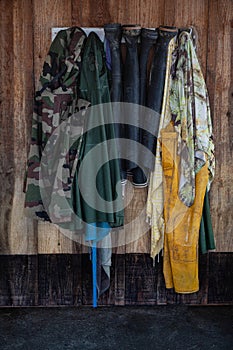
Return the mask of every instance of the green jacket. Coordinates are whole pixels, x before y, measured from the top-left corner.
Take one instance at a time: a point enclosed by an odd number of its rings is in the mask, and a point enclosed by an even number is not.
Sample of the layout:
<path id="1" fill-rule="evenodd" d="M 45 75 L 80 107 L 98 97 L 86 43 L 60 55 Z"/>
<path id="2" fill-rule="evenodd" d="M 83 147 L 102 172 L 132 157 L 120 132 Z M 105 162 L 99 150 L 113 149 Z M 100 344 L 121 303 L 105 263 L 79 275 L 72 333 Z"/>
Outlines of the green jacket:
<path id="1" fill-rule="evenodd" d="M 83 222 L 107 221 L 113 226 L 120 226 L 123 222 L 123 212 L 114 212 L 116 203 L 121 204 L 121 196 L 116 196 L 115 188 L 120 178 L 119 173 L 118 162 L 113 160 L 106 164 L 99 172 L 97 178 L 99 192 L 110 204 L 109 213 L 90 208 L 83 199 L 78 188 L 78 175 L 80 166 L 84 157 L 93 146 L 106 139 L 112 139 L 114 135 L 112 127 L 102 126 L 82 135 L 76 139 L 72 135 L 74 128 L 84 129 L 90 125 L 92 111 L 80 113 L 91 104 L 96 104 L 110 101 L 106 67 L 104 57 L 103 45 L 95 34 L 90 35 L 86 44 L 86 35 L 79 27 L 73 27 L 59 32 L 51 45 L 49 52 L 45 60 L 35 99 L 31 139 L 24 190 L 26 194 L 25 199 L 25 210 L 27 215 L 33 218 L 50 221 L 57 223 L 67 228 L 82 228 Z M 89 190 L 94 179 L 90 175 L 95 172 L 93 161 L 82 185 L 85 192 Z M 100 161 L 109 161 L 108 151 L 100 157 Z M 102 66 L 95 67 L 90 63 L 90 59 Z M 100 122 L 104 125 L 104 117 L 99 115 Z M 90 196 L 95 199 L 93 191 Z M 112 199 L 117 199 L 113 203 L 111 208 Z M 79 215 L 75 215 L 74 210 Z"/>
<path id="2" fill-rule="evenodd" d="M 79 93 L 81 98 L 90 102 L 92 106 L 85 117 L 85 124 L 79 161 L 73 184 L 73 198 L 74 210 L 79 218 L 87 223 L 98 222 L 108 222 L 112 227 L 121 226 L 124 220 L 123 207 L 120 184 L 120 173 L 117 149 L 113 124 L 112 113 L 108 80 L 108 74 L 105 57 L 104 46 L 96 34 L 93 32 L 89 34 L 86 42 L 82 58 L 82 67 L 79 79 Z M 120 192 L 117 193 L 117 184 Z M 84 165 L 83 175 L 81 170 Z"/>

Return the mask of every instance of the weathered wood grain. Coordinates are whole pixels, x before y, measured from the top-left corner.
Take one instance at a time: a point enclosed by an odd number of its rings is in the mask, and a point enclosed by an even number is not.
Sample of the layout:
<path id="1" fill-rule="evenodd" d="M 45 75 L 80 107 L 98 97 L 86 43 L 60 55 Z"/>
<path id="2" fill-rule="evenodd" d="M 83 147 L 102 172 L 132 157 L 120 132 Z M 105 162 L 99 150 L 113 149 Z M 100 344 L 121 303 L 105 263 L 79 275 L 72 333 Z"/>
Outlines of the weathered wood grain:
<path id="1" fill-rule="evenodd" d="M 70 238 L 66 236 L 61 232 L 60 233 L 59 227 L 49 223 L 39 222 L 38 225 L 38 253 L 41 254 L 47 254 L 52 253 L 50 254 L 67 253 L 72 253 L 73 251 L 73 242 Z"/>
<path id="2" fill-rule="evenodd" d="M 209 281 L 208 296 L 208 304 L 233 304 L 233 280 L 232 257 L 232 253 L 211 253 L 209 261 L 209 276 L 208 283 Z"/>
<path id="3" fill-rule="evenodd" d="M 14 81 L 12 67 L 14 59 L 12 54 L 13 50 L 13 29 L 12 25 L 13 19 L 13 8 L 12 10 L 13 1 L 10 2 L 6 1 L 0 1 L 0 32 L 1 34 L 0 39 L 1 45 L 0 56 L 1 68 L 0 91 L 0 120 L 1 124 L 0 141 L 1 148 L 0 157 L 0 181 L 2 190 L 0 192 L 0 241 L 1 239 L 0 250 L 1 254 L 5 254 L 9 253 L 9 238 L 12 213 L 12 205 L 14 193 L 14 158 L 12 155 L 13 151 L 11 142 L 13 134 L 12 126 L 14 114 L 14 106 L 12 102 L 13 94 L 12 95 Z"/>
<path id="4" fill-rule="evenodd" d="M 83 305 L 92 305 L 92 299 L 93 295 L 92 290 L 93 292 L 92 277 L 92 265 L 90 257 L 90 254 L 82 254 L 82 264 L 81 268 L 82 284 L 82 301 Z"/>
<path id="5" fill-rule="evenodd" d="M 67 27 L 71 26 L 71 0 L 51 0 L 47 1 L 45 0 L 40 1 L 33 1 L 33 19 L 34 53 L 34 73 L 36 84 L 40 74 L 43 65 L 44 59 L 47 53 L 50 46 L 52 37 L 51 34 L 51 28 L 56 27 Z"/>
<path id="6" fill-rule="evenodd" d="M 31 254 L 36 253 L 37 248 L 34 225 L 32 221 L 25 218 L 23 207 L 24 198 L 23 189 L 23 183 L 25 174 L 28 145 L 28 132 L 31 124 L 33 88 L 33 49 L 32 26 L 33 21 L 31 3 L 25 0 L 21 1 L 1 1 L 1 40 L 1 89 L 0 87 L 1 101 L 0 111 L 1 119 L 1 178 L 0 182 L 2 190 L 0 195 L 1 215 L 1 238 L 1 254 L 24 254 Z"/>
<path id="7" fill-rule="evenodd" d="M 0 255 L 0 306 L 34 306 L 38 305 L 38 282 L 37 278 L 38 268 L 38 255 Z"/>
<path id="8" fill-rule="evenodd" d="M 147 188 L 140 189 L 132 188 L 132 190 L 134 193 L 132 200 L 129 205 L 127 209 L 128 228 L 126 232 L 126 253 L 148 253 L 150 250 L 150 228 L 146 221 L 146 214 L 147 192 Z"/>
<path id="9" fill-rule="evenodd" d="M 76 262 L 73 258 L 71 254 L 51 254 L 47 255 L 43 254 L 38 254 L 38 301 L 39 305 L 73 305 L 74 291 L 73 289 L 74 285 L 74 276 L 76 272 L 77 268 Z M 79 301 L 80 296 L 77 292 L 77 284 L 75 288 L 75 296 Z M 76 283 L 78 281 L 75 279 Z"/>
<path id="10" fill-rule="evenodd" d="M 126 254 L 125 258 L 126 260 L 126 269 L 125 304 L 128 305 L 153 305 L 157 304 L 157 272 L 152 263 L 152 258 L 150 258 L 149 254 Z"/>
<path id="11" fill-rule="evenodd" d="M 0 255 L 0 306 L 23 306 L 88 305 L 92 305 L 92 279 L 91 264 L 88 254 L 41 254 L 39 255 Z M 161 304 L 184 304 L 191 305 L 226 304 L 233 304 L 233 286 L 232 265 L 233 253 L 213 253 L 201 256 L 200 267 L 200 292 L 187 295 L 177 294 L 172 290 L 165 290 L 164 279 L 159 282 L 158 278 L 161 274 L 162 260 L 153 267 L 151 259 L 148 254 L 139 254 L 113 255 L 111 274 L 111 285 L 109 291 L 100 298 L 99 305 L 113 305 L 138 304 L 142 305 Z M 115 284 L 116 278 L 125 280 L 125 286 L 123 290 L 119 289 L 120 283 Z M 123 274 L 120 266 L 123 261 L 125 265 Z M 82 261 L 82 268 L 80 264 L 80 257 Z"/>
<path id="12" fill-rule="evenodd" d="M 10 249 L 10 254 L 37 254 L 37 230 L 35 225 L 32 220 L 25 217 L 23 204 L 24 200 L 23 186 L 25 175 L 28 147 L 28 131 L 31 126 L 31 121 L 32 117 L 34 88 L 33 83 L 33 36 L 32 29 L 33 25 L 32 8 L 32 4 L 26 0 L 18 0 L 14 1 L 13 12 L 13 33 L 14 47 L 13 52 L 14 62 L 13 66 L 14 76 L 13 102 L 14 106 L 13 133 L 12 142 L 14 153 L 14 194 L 12 206 L 12 212 L 11 227 L 9 235 Z"/>
<path id="13" fill-rule="evenodd" d="M 45 56 L 51 43 L 51 27 L 84 26 L 101 26 L 109 22 L 138 23 L 147 27 L 156 27 L 160 25 L 174 25 L 180 27 L 192 25 L 198 30 L 198 53 L 210 95 L 211 109 L 213 121 L 217 160 L 216 175 L 211 191 L 211 211 L 218 252 L 233 252 L 232 228 L 233 216 L 232 205 L 233 191 L 232 187 L 233 113 L 233 4 L 231 0 L 181 0 L 149 1 L 131 0 L 127 1 L 99 0 L 94 2 L 90 0 L 44 0 L 40 1 L 32 0 L 1 0 L 0 5 L 0 58 L 1 68 L 0 91 L 0 185 L 0 252 L 1 256 L 0 273 L 0 305 L 92 305 L 92 282 L 91 264 L 87 252 L 87 247 L 77 243 L 62 234 L 56 227 L 49 224 L 40 223 L 37 233 L 37 223 L 25 218 L 23 212 L 24 197 L 22 191 L 26 159 L 31 130 L 33 95 Z M 114 252 L 111 273 L 111 288 L 100 300 L 100 305 L 112 304 L 121 305 L 137 303 L 159 304 L 172 303 L 204 304 L 211 303 L 232 303 L 232 253 L 211 253 L 210 258 L 206 255 L 200 258 L 200 291 L 191 295 L 178 295 L 171 291 L 166 290 L 162 273 L 162 260 L 153 267 L 148 254 L 137 253 L 149 253 L 149 233 L 134 242 L 134 237 L 140 236 L 144 226 L 144 220 L 137 226 L 132 223 L 117 239 L 121 240 Z M 131 222 L 139 213 L 146 200 L 146 190 L 137 190 L 126 209 L 126 223 Z M 126 200 L 130 195 L 129 186 L 126 191 Z M 38 266 L 36 254 L 40 253 Z M 125 246 L 128 239 L 132 242 Z M 28 256 L 12 254 L 27 254 Z"/>
<path id="14" fill-rule="evenodd" d="M 233 85 L 231 78 L 233 74 L 233 43 L 232 39 L 233 33 L 233 2 L 229 0 L 214 1 L 209 1 L 209 21 L 208 44 L 207 67 L 207 81 L 210 97 L 215 146 L 216 162 L 216 174 L 210 194 L 210 202 L 214 233 L 216 238 L 216 245 L 217 251 L 226 252 L 233 251 L 233 209 L 233 188 L 232 184 L 233 178 L 232 172 L 233 164 Z"/>
<path id="15" fill-rule="evenodd" d="M 209 0 L 189 0 L 185 1 L 175 0 L 165 0 L 164 25 L 167 25 L 180 27 L 193 26 L 197 32 L 197 50 L 198 56 L 204 76 L 205 76 L 206 68 L 207 41 L 208 31 L 208 10 Z"/>

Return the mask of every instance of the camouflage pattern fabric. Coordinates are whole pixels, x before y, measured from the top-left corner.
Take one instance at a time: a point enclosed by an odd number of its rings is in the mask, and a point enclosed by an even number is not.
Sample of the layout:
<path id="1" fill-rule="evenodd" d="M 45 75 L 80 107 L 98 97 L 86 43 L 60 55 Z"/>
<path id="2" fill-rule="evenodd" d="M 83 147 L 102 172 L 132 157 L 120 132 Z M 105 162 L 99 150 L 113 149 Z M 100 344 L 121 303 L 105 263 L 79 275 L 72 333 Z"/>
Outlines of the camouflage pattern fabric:
<path id="1" fill-rule="evenodd" d="M 39 80 L 39 85 L 35 97 L 30 149 L 27 166 L 27 171 L 24 188 L 26 194 L 25 199 L 25 209 L 26 215 L 34 218 L 58 223 L 71 220 L 71 210 L 69 204 L 71 198 L 72 176 L 74 175 L 77 162 L 77 153 L 81 139 L 73 145 L 68 134 L 66 140 L 69 152 L 61 155 L 64 159 L 64 163 L 62 171 L 62 177 L 57 185 L 57 193 L 55 190 L 56 210 L 53 214 L 53 218 L 46 212 L 44 204 L 41 197 L 41 186 L 46 186 L 45 182 L 41 182 L 40 177 L 42 152 L 43 152 L 49 139 L 58 126 L 64 121 L 68 120 L 69 116 L 80 109 L 88 106 L 90 102 L 78 99 L 77 79 L 79 75 L 81 62 L 81 53 L 85 42 L 86 36 L 84 32 L 78 27 L 73 27 L 68 29 L 60 31 L 52 43 L 44 63 L 42 73 Z M 67 197 L 67 207 L 65 208 L 59 205 L 59 196 Z M 71 128 L 69 124 L 65 127 Z M 53 154 L 51 154 L 51 159 L 53 158 Z M 64 197 L 62 202 L 64 204 Z"/>

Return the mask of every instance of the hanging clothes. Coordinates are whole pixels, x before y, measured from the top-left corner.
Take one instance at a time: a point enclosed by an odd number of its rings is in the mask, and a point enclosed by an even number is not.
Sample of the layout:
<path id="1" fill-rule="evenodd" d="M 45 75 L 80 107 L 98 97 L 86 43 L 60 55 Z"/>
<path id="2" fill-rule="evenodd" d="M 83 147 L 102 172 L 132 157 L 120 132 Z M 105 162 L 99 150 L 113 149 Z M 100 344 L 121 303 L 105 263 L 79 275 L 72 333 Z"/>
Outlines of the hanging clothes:
<path id="1" fill-rule="evenodd" d="M 113 104 L 113 115 L 115 132 L 117 147 L 119 154 L 119 161 L 121 173 L 121 179 L 123 184 L 127 183 L 126 182 L 125 173 L 124 169 L 125 159 L 121 158 L 122 151 L 121 147 L 121 143 L 118 139 L 125 137 L 125 125 L 121 123 L 116 123 L 119 119 L 120 111 L 120 106 L 116 102 L 122 102 L 123 98 L 123 77 L 122 79 L 123 74 L 122 70 L 123 66 L 122 61 L 121 50 L 122 28 L 120 23 L 112 23 L 104 25 L 105 39 L 106 63 L 109 70 L 109 80 L 111 101 Z"/>
<path id="2" fill-rule="evenodd" d="M 112 244 L 111 239 L 111 228 L 109 224 L 105 222 L 99 222 L 97 223 L 93 223 L 86 225 L 85 240 L 91 242 L 91 257 L 93 269 L 92 273 L 93 273 L 93 279 L 95 279 L 93 287 L 93 296 L 96 288 L 96 301 L 103 293 L 109 289 L 110 285 L 110 272 L 112 252 L 111 245 Z M 93 253 L 94 253 L 93 249 L 95 249 L 95 261 L 93 261 Z"/>
<path id="3" fill-rule="evenodd" d="M 70 126 L 68 120 L 71 115 L 79 110 L 88 106 L 90 102 L 78 99 L 77 88 L 77 78 L 79 74 L 81 65 L 81 53 L 86 37 L 85 33 L 79 27 L 73 27 L 59 32 L 52 43 L 44 63 L 42 72 L 39 81 L 39 85 L 35 97 L 30 148 L 27 165 L 27 171 L 24 188 L 25 195 L 25 214 L 33 218 L 58 223 L 72 220 L 71 199 L 71 185 L 73 180 L 72 175 L 76 166 L 78 143 L 72 146 L 69 135 L 70 130 L 68 130 Z M 59 183 L 55 184 L 50 183 L 46 185 L 45 179 L 41 179 L 41 164 L 42 154 L 50 137 L 63 121 L 67 121 L 67 132 L 64 132 L 66 147 L 69 151 L 62 155 L 64 163 Z M 47 198 L 51 195 L 46 204 L 42 200 L 41 189 L 43 186 L 47 186 L 48 192 Z M 56 198 L 55 202 L 56 208 L 52 208 L 49 214 L 47 211 L 50 203 Z M 54 154 L 52 152 L 50 161 L 53 161 Z"/>
<path id="4" fill-rule="evenodd" d="M 206 190 L 204 201 L 203 210 L 200 227 L 199 238 L 199 249 L 202 254 L 204 254 L 208 252 L 208 251 L 212 251 L 216 249 L 216 248 L 212 223 L 210 212 L 209 195 L 208 191 Z"/>
<path id="5" fill-rule="evenodd" d="M 140 41 L 140 56 L 139 60 L 140 82 L 140 106 L 146 106 L 148 78 L 149 73 L 147 69 L 148 65 L 148 61 L 150 53 L 154 47 L 156 42 L 158 38 L 158 31 L 156 27 L 156 29 L 142 28 L 141 32 Z M 148 120 L 148 109 L 146 114 L 145 109 L 141 115 L 141 119 L 143 114 L 144 121 L 145 125 L 143 128 L 140 128 L 140 141 L 142 145 L 148 146 L 148 141 L 146 140 L 153 138 L 148 130 L 151 127 L 147 128 Z M 146 184 L 148 187 L 149 179 L 149 169 L 146 165 L 154 162 L 148 162 L 148 155 L 144 154 L 144 152 L 140 152 L 139 156 L 140 164 L 145 164 L 143 171 L 145 175 L 146 179 Z M 155 119 L 151 115 L 151 119 Z M 152 120 L 151 121 L 153 126 Z"/>
<path id="6" fill-rule="evenodd" d="M 110 91 L 108 81 L 108 74 L 104 46 L 97 35 L 92 31 L 88 37 L 83 51 L 82 62 L 82 68 L 80 73 L 79 86 L 79 94 L 81 98 L 90 101 L 92 107 L 86 113 L 82 145 L 79 154 L 79 159 L 73 183 L 72 194 L 72 200 L 74 211 L 76 214 L 76 224 L 77 228 L 84 227 L 86 241 L 92 242 L 92 256 L 97 248 L 95 257 L 97 266 L 93 266 L 93 273 L 98 275 L 92 277 L 96 280 L 97 286 L 93 281 L 93 295 L 96 287 L 98 292 L 98 297 L 108 289 L 110 284 L 111 244 L 111 228 L 122 226 L 124 222 L 123 202 L 121 194 L 121 189 L 117 194 L 117 185 L 121 183 L 120 168 L 118 160 L 118 153 L 116 144 L 112 110 L 110 102 Z M 87 162 L 86 171 L 81 173 L 82 165 Z M 96 146 L 99 147 L 99 152 L 95 153 Z M 91 198 L 92 205 L 86 201 Z M 121 207 L 121 211 L 116 209 Z M 99 169 L 97 173 L 95 169 Z"/>
<path id="7" fill-rule="evenodd" d="M 162 163 L 164 174 L 164 208 L 165 230 L 164 240 L 163 263 L 163 271 L 165 280 L 166 288 L 174 288 L 177 293 L 192 293 L 197 292 L 199 288 L 198 269 L 198 245 L 199 231 L 205 193 L 208 180 L 208 169 L 206 163 L 196 175 L 195 181 L 196 193 L 193 205 L 188 207 L 181 201 L 178 195 L 178 193 L 180 158 L 177 154 L 178 138 L 178 134 L 174 129 L 171 123 L 165 129 L 161 131 L 162 149 Z"/>
<path id="8" fill-rule="evenodd" d="M 174 53 L 174 61 L 171 72 L 171 86 L 169 99 L 172 117 L 172 123 L 161 131 L 162 147 L 162 164 L 164 175 L 164 210 L 165 228 L 163 268 L 166 286 L 168 288 L 174 288 L 177 293 L 192 293 L 198 291 L 199 287 L 198 274 L 198 241 L 205 194 L 209 187 L 214 175 L 214 149 L 208 95 L 204 79 L 198 61 L 190 33 L 181 31 L 177 48 Z"/>
<path id="9" fill-rule="evenodd" d="M 154 55 L 150 73 L 148 88 L 148 92 L 146 102 L 146 106 L 152 110 L 153 120 L 153 124 L 150 131 L 152 133 L 144 133 L 144 138 L 142 143 L 150 150 L 152 154 L 156 155 L 157 139 L 159 129 L 160 119 L 164 98 L 164 88 L 167 65 L 168 50 L 169 44 L 172 39 L 177 36 L 178 31 L 176 27 L 160 26 L 158 29 L 158 37 L 154 46 Z M 154 169 L 154 163 L 155 157 L 152 161 L 149 157 L 145 157 L 143 166 L 152 172 Z"/>
<path id="10" fill-rule="evenodd" d="M 115 136 L 110 99 L 107 71 L 104 48 L 103 44 L 95 33 L 91 32 L 88 37 L 83 53 L 82 60 L 82 68 L 80 73 L 79 86 L 79 97 L 90 102 L 92 106 L 96 106 L 96 108 L 90 108 L 86 114 L 82 145 L 80 150 L 78 164 L 74 178 L 72 194 L 74 210 L 77 216 L 76 221 L 78 226 L 78 220 L 80 217 L 80 223 L 107 222 L 112 227 L 122 226 L 124 222 L 124 213 L 122 209 L 117 211 L 116 208 L 123 208 L 122 196 L 117 191 L 117 186 L 120 182 L 120 172 L 118 158 L 117 148 L 114 140 Z M 80 173 L 80 167 L 85 161 L 88 154 L 88 171 L 85 173 Z M 101 146 L 100 151 L 97 153 L 98 159 L 94 150 L 97 145 Z M 93 202 L 94 206 L 88 203 L 83 197 L 88 198 Z M 101 204 L 98 200 L 97 192 L 102 199 Z M 99 170 L 96 175 L 96 169 L 100 166 Z M 111 147 L 109 147 L 108 141 L 110 141 Z M 83 194 L 79 189 L 83 188 Z M 100 204 L 104 206 L 100 208 Z"/>
<path id="11" fill-rule="evenodd" d="M 148 62 L 149 55 L 151 50 L 154 46 L 158 38 L 158 30 L 157 29 L 143 28 L 141 29 L 140 44 L 140 56 L 139 60 L 140 76 L 140 105 L 144 106 L 146 105 L 147 89 L 148 74 L 147 70 Z"/>
<path id="12" fill-rule="evenodd" d="M 130 103 L 129 107 L 130 117 L 130 124 L 124 126 L 125 133 L 124 137 L 133 141 L 125 152 L 124 151 L 126 158 L 124 163 L 125 177 L 127 177 L 127 173 L 131 175 L 133 185 L 137 187 L 143 187 L 147 186 L 147 179 L 143 170 L 138 166 L 140 157 L 137 145 L 141 142 L 141 132 L 139 126 L 138 128 L 140 115 L 139 109 L 140 99 L 140 70 L 138 52 L 138 43 L 141 32 L 141 26 L 136 24 L 137 25 L 124 25 L 122 28 L 126 46 L 126 54 L 123 73 L 123 101 L 126 103 Z M 131 161 L 136 158 L 136 162 Z"/>
<path id="13" fill-rule="evenodd" d="M 190 33 L 183 31 L 179 36 L 179 43 L 175 54 L 176 59 L 172 68 L 171 81 L 170 102 L 170 106 L 175 129 L 178 133 L 179 137 L 178 142 L 178 151 L 181 157 L 179 187 L 179 197 L 187 206 L 191 206 L 195 198 L 195 176 L 207 161 L 209 172 L 208 190 L 213 179 L 215 167 L 214 150 L 211 119 L 210 114 L 209 98 L 204 79 L 197 57 L 193 43 L 192 38 Z"/>
<path id="14" fill-rule="evenodd" d="M 148 192 L 147 203 L 147 217 L 149 222 L 151 226 L 151 247 L 150 254 L 153 259 L 159 254 L 163 247 L 164 241 L 164 220 L 163 209 L 164 205 L 163 188 L 163 172 L 162 168 L 161 147 L 160 137 L 161 135 L 161 130 L 167 126 L 171 120 L 171 115 L 169 103 L 170 79 L 170 71 L 172 63 L 172 54 L 176 47 L 176 37 L 171 39 L 168 48 L 168 52 L 167 56 L 166 69 L 164 88 L 163 100 L 159 126 L 158 131 L 158 140 L 155 157 L 155 163 L 154 170 L 151 172 L 150 177 Z"/>

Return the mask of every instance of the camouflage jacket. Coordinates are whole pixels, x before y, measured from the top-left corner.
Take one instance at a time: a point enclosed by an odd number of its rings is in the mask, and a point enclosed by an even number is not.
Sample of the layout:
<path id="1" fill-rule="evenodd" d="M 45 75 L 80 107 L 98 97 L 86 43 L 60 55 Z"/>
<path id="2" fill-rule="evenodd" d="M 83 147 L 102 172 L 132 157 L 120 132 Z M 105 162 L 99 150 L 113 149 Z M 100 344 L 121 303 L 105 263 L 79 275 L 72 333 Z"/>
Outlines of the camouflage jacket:
<path id="1" fill-rule="evenodd" d="M 102 222 L 108 222 L 112 227 L 121 226 L 124 218 L 122 198 L 120 194 L 116 192 L 117 186 L 120 182 L 120 172 L 116 148 L 108 81 L 108 75 L 103 44 L 95 33 L 91 33 L 87 38 L 80 28 L 74 27 L 59 32 L 53 42 L 45 61 L 39 83 L 39 88 L 36 94 L 32 126 L 32 133 L 25 188 L 26 195 L 25 204 L 26 214 L 31 217 L 56 223 L 62 227 L 73 231 L 85 229 L 85 223 Z M 85 172 L 80 171 L 86 167 Z M 90 105 L 95 106 L 89 109 Z"/>
<path id="2" fill-rule="evenodd" d="M 78 98 L 77 80 L 79 75 L 81 62 L 81 52 L 85 43 L 86 35 L 79 27 L 73 27 L 68 29 L 60 31 L 55 38 L 52 43 L 44 63 L 42 72 L 39 81 L 39 85 L 35 96 L 30 147 L 24 190 L 26 194 L 25 199 L 25 211 L 27 216 L 38 219 L 55 222 L 70 221 L 72 212 L 70 208 L 72 177 L 75 171 L 78 147 L 79 141 L 72 145 L 72 141 L 69 136 L 69 132 L 71 128 L 70 123 L 64 123 L 66 130 L 63 134 L 68 151 L 63 153 L 58 150 L 52 150 L 58 153 L 63 162 L 61 174 L 57 174 L 56 183 L 51 191 L 51 178 L 46 178 L 46 171 L 43 179 L 41 172 L 43 153 L 46 147 L 53 142 L 59 134 L 60 130 L 56 133 L 57 128 L 64 122 L 68 120 L 73 113 L 89 103 Z M 50 197 L 52 192 L 53 196 L 52 202 L 56 202 L 56 210 L 52 214 L 48 214 L 48 209 L 49 203 L 46 203 L 46 198 Z M 55 155 L 48 152 L 49 156 L 43 160 L 48 163 L 55 160 Z M 50 176 L 52 167 L 55 163 L 50 163 Z M 61 196 L 66 197 L 67 201 Z M 53 133 L 53 139 L 50 138 Z M 61 205 L 59 204 L 62 198 Z"/>

